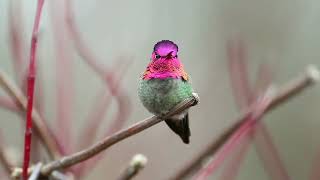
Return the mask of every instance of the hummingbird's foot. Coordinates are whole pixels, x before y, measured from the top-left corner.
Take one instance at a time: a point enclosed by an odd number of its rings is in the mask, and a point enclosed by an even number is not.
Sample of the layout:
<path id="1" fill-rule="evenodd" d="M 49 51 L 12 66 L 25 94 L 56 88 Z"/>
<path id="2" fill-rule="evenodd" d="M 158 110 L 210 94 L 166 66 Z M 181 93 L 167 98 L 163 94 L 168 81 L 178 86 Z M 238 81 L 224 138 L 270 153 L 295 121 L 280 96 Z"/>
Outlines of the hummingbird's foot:
<path id="1" fill-rule="evenodd" d="M 171 111 L 162 111 L 161 113 L 155 114 L 157 117 L 161 119 L 165 119 L 166 115 Z"/>
<path id="2" fill-rule="evenodd" d="M 194 106 L 196 105 L 199 104 L 200 100 L 200 98 L 198 94 L 196 93 L 192 93 L 194 100 L 195 100 L 193 104 L 191 105 Z"/>

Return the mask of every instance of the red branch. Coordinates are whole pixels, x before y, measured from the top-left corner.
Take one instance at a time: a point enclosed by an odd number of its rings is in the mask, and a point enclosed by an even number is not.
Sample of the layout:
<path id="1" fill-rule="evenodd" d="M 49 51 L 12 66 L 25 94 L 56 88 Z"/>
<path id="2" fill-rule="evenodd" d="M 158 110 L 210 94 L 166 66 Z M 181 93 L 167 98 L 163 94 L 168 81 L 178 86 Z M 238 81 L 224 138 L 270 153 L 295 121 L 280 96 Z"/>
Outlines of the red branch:
<path id="1" fill-rule="evenodd" d="M 96 57 L 94 53 L 91 50 L 86 44 L 81 34 L 76 26 L 72 6 L 72 0 L 68 0 L 70 1 L 65 1 L 66 11 L 66 20 L 68 29 L 70 33 L 71 38 L 73 41 L 76 49 L 79 54 L 83 59 L 100 77 L 106 84 L 111 94 L 111 95 L 115 97 L 118 104 L 118 112 L 115 118 L 111 127 L 107 132 L 110 133 L 120 129 L 128 118 L 129 110 L 129 104 L 126 92 L 121 88 L 120 84 L 120 80 L 115 79 L 115 73 L 108 68 L 108 67 L 101 64 L 102 60 Z M 92 120 L 88 121 L 91 123 L 96 120 L 90 121 Z M 82 174 L 85 171 L 81 171 Z M 95 158 L 96 160 L 99 158 Z"/>
<path id="2" fill-rule="evenodd" d="M 244 109 L 251 105 L 249 104 L 256 99 L 261 92 L 264 92 L 271 82 L 271 73 L 267 65 L 265 64 L 260 65 L 256 80 L 255 87 L 251 88 L 250 84 L 247 69 L 247 53 L 245 44 L 241 41 L 229 41 L 227 45 L 227 52 L 229 65 L 229 69 L 232 87 L 233 87 L 235 99 L 241 109 Z M 265 131 L 257 131 L 253 130 L 251 134 L 252 135 L 247 137 L 251 140 L 256 136 L 262 136 L 258 139 L 262 142 L 256 142 L 255 144 L 257 148 L 258 154 L 262 160 L 269 160 L 268 162 L 262 161 L 264 164 L 266 169 L 271 177 L 276 177 L 279 179 L 288 179 L 287 172 L 280 158 L 279 159 L 279 154 L 275 146 L 268 130 L 262 122 L 251 128 L 261 127 Z M 240 169 L 234 164 L 238 164 L 240 166 L 241 162 L 229 163 L 234 167 L 229 167 L 236 171 Z M 245 152 L 237 154 L 238 156 L 247 154 Z M 234 160 L 242 159 L 243 161 L 243 157 L 238 157 Z M 231 174 L 226 171 L 230 169 L 225 170 L 225 174 Z M 235 179 L 230 176 L 230 180 Z M 232 173 L 237 175 L 237 172 Z M 259 147 L 263 146 L 264 148 Z"/>
<path id="3" fill-rule="evenodd" d="M 69 47 L 70 47 L 68 39 L 66 25 L 64 20 L 65 14 L 64 10 L 65 8 L 63 4 L 65 0 L 57 0 L 55 1 L 50 1 L 51 13 L 51 18 L 54 35 L 54 43 L 56 54 L 56 96 L 57 100 L 56 107 L 56 120 L 55 122 L 57 134 L 60 142 L 62 142 L 64 154 L 72 152 L 71 144 L 72 126 L 71 122 L 73 115 L 74 89 L 73 74 L 73 61 Z"/>
<path id="4" fill-rule="evenodd" d="M 27 105 L 26 124 L 25 136 L 24 151 L 23 171 L 22 176 L 24 180 L 28 180 L 28 170 L 30 158 L 31 143 L 32 131 L 32 118 L 33 100 L 35 81 L 36 68 L 35 65 L 36 59 L 37 41 L 37 37 L 39 29 L 39 25 L 40 21 L 42 8 L 44 3 L 44 0 L 38 0 L 37 7 L 33 29 L 31 43 L 30 55 L 29 68 L 28 74 L 27 91 L 27 97 L 28 101 Z"/>
<path id="5" fill-rule="evenodd" d="M 3 173 L 6 173 L 2 176 L 7 176 L 4 179 L 9 179 L 10 177 L 11 172 L 14 166 L 14 162 L 9 158 L 6 151 L 8 146 L 7 145 L 4 141 L 1 130 L 0 133 L 0 148 L 1 146 L 0 151 L 0 160 L 1 164 L 4 168 L 5 172 Z M 4 178 L 0 178 L 1 179 L 3 179 Z"/>
<path id="6" fill-rule="evenodd" d="M 91 52 L 91 49 L 89 49 L 84 40 L 81 34 L 77 28 L 75 22 L 73 14 L 72 4 L 72 0 L 67 0 L 69 1 L 65 1 L 66 20 L 66 24 L 68 29 L 70 33 L 71 39 L 74 43 L 76 49 L 79 54 L 88 65 L 104 80 L 108 71 L 107 72 L 108 69 L 104 65 L 99 62 L 103 62 L 97 58 L 94 53 Z"/>
<path id="7" fill-rule="evenodd" d="M 128 98 L 125 94 L 120 91 L 119 90 L 118 100 L 118 112 L 112 121 L 112 123 L 107 130 L 104 137 L 109 136 L 118 131 L 122 128 L 128 118 L 129 117 L 131 108 L 130 109 L 130 104 L 128 104 Z M 95 167 L 102 158 L 106 153 L 107 152 L 104 152 L 83 163 L 84 167 L 85 170 L 81 171 L 80 174 L 80 175 L 88 172 Z"/>
<path id="8" fill-rule="evenodd" d="M 252 98 L 254 99 L 264 92 L 272 82 L 274 75 L 274 74 L 271 67 L 267 64 L 263 63 L 259 65 L 257 75 L 256 73 L 256 78 L 252 88 L 254 93 Z"/>
<path id="9" fill-rule="evenodd" d="M 16 103 L 16 102 L 11 99 L 11 98 L 3 96 L 0 96 L 0 106 L 5 108 L 11 111 L 17 112 L 21 112 L 20 108 L 19 107 Z"/>
<path id="10" fill-rule="evenodd" d="M 245 137 L 244 137 L 242 142 L 240 142 L 240 146 L 236 153 L 234 155 L 230 160 L 222 173 L 221 172 L 220 180 L 231 180 L 236 179 L 237 176 L 241 166 L 243 160 L 248 151 L 248 149 L 250 146 L 252 138 L 253 133 L 252 133 L 253 131 L 250 133 Z"/>
<path id="11" fill-rule="evenodd" d="M 113 82 L 113 86 L 112 95 L 115 96 L 118 102 L 118 112 L 114 118 L 113 117 L 112 123 L 108 128 L 106 132 L 105 136 L 108 136 L 112 134 L 121 129 L 126 121 L 129 117 L 131 109 L 130 106 L 130 101 L 128 101 L 129 98 L 126 92 L 123 91 L 123 88 L 121 88 L 121 81 L 128 68 L 130 65 L 131 61 L 129 62 L 123 63 L 123 68 L 119 70 L 118 74 L 120 74 L 118 76 L 114 76 Z M 116 66 L 119 67 L 120 69 L 120 66 Z"/>
<path id="12" fill-rule="evenodd" d="M 24 56 L 24 48 L 23 33 L 21 15 L 22 14 L 21 9 L 21 4 L 23 3 L 14 3 L 14 1 L 9 1 L 10 8 L 9 9 L 9 33 L 11 49 L 11 53 L 13 57 L 13 60 L 14 70 L 16 74 L 16 78 L 18 81 L 21 88 L 24 83 L 25 83 L 25 66 L 26 60 Z M 23 91 L 25 90 L 24 88 Z"/>
<path id="13" fill-rule="evenodd" d="M 129 127 L 119 131 L 111 135 L 83 150 L 67 156 L 63 157 L 62 158 L 48 163 L 48 164 L 44 165 L 41 171 L 43 175 L 47 175 L 56 170 L 64 169 L 84 161 L 89 159 L 113 145 L 148 128 L 176 114 L 178 114 L 189 108 L 198 104 L 199 102 L 199 96 L 195 93 L 193 93 L 193 96 L 184 100 L 174 107 L 168 113 L 164 115 L 161 119 L 155 116 L 150 117 L 135 124 Z"/>
<path id="14" fill-rule="evenodd" d="M 254 110 L 249 114 L 243 122 L 243 123 L 233 134 L 222 148 L 217 152 L 216 157 L 206 166 L 208 167 L 203 168 L 197 176 L 196 180 L 202 180 L 207 179 L 208 176 L 213 173 L 213 171 L 217 169 L 227 156 L 234 148 L 245 135 L 249 133 L 253 130 L 253 126 L 259 121 L 264 114 L 264 113 L 271 104 L 272 100 L 272 96 L 274 95 L 274 91 L 268 91 L 264 97 L 259 101 L 258 101 L 256 106 L 254 106 Z"/>
<path id="15" fill-rule="evenodd" d="M 246 59 L 247 55 L 245 49 L 244 43 L 240 40 L 236 42 L 232 41 L 229 41 L 227 45 L 227 50 L 228 62 L 232 88 L 234 91 L 235 98 L 237 103 L 240 108 L 244 108 L 248 106 L 248 104 L 250 104 L 252 100 L 252 94 L 249 81 L 247 74 L 247 69 L 246 65 L 247 65 Z"/>
<path id="16" fill-rule="evenodd" d="M 83 148 L 91 144 L 96 136 L 97 134 L 97 130 L 101 124 L 106 111 L 111 103 L 112 101 L 112 95 L 110 92 L 106 91 L 105 86 L 97 93 L 94 105 L 92 105 L 92 108 L 89 113 L 87 118 L 86 118 L 85 122 L 89 122 L 85 125 L 84 131 L 83 129 L 81 136 L 81 141 L 79 141 L 79 148 Z M 119 63 L 115 63 L 114 68 L 111 69 L 117 69 L 112 71 L 112 73 L 115 77 L 113 81 L 117 83 L 112 83 L 118 87 L 118 83 L 122 81 L 120 80 L 122 79 L 125 72 L 129 65 L 130 64 L 126 64 L 122 63 L 126 66 L 122 68 L 120 68 Z M 118 122 L 113 122 L 116 123 L 120 123 Z M 116 88 L 115 86 L 114 89 Z M 120 129 L 115 129 L 118 130 Z M 108 135 L 110 134 L 109 132 Z"/>
<path id="17" fill-rule="evenodd" d="M 255 147 L 259 156 L 259 157 L 267 168 L 265 168 L 270 177 L 270 179 L 277 180 L 289 180 L 290 178 L 288 173 L 280 157 L 277 149 L 275 149 L 276 147 L 273 142 L 271 135 L 267 132 L 267 128 L 263 123 L 259 123 L 259 125 L 254 130 L 258 132 L 256 133 L 255 134 L 254 140 Z"/>
<path id="18" fill-rule="evenodd" d="M 229 68 L 230 80 L 232 87 L 235 100 L 240 110 L 248 107 L 253 99 L 254 97 L 250 84 L 248 75 L 247 66 L 247 59 L 248 55 L 247 54 L 246 47 L 242 41 L 238 40 L 237 42 L 229 41 L 227 45 L 227 57 Z M 253 134 L 251 132 L 249 137 L 248 135 L 244 145 L 243 143 L 239 148 L 239 152 L 236 153 L 234 158 L 230 160 L 229 164 L 227 164 L 226 168 L 222 171 L 221 179 L 226 180 L 231 180 L 235 179 L 240 169 L 241 162 L 244 158 L 247 153 L 248 148 L 252 140 Z"/>
<path id="19" fill-rule="evenodd" d="M 97 95 L 97 99 L 90 112 L 89 116 L 85 122 L 88 122 L 84 130 L 83 129 L 83 134 L 80 139 L 81 139 L 79 147 L 83 148 L 89 145 L 94 142 L 94 138 L 95 138 L 97 134 L 97 130 L 101 124 L 106 111 L 111 103 L 112 98 L 113 94 L 108 93 L 104 87 Z M 126 121 L 127 117 L 129 114 L 127 106 L 126 100 L 124 101 L 118 101 L 119 110 L 116 117 L 112 119 L 111 123 L 108 128 L 105 132 L 106 132 L 104 136 L 108 136 L 117 131 L 121 129 Z M 76 176 L 81 176 L 85 174 L 95 167 L 98 163 L 98 161 L 107 153 L 102 153 L 85 162 L 80 164 L 76 171 Z M 113 84 L 114 87 L 112 88 L 116 90 L 115 92 L 119 91 L 117 86 L 118 86 L 129 65 L 128 63 L 124 63 L 121 61 L 123 63 L 116 62 L 115 67 L 119 71 L 114 71 L 112 74 L 114 75 Z M 120 68 L 121 65 L 126 67 Z M 118 99 L 121 96 L 117 95 Z M 128 96 L 123 96 L 126 97 Z"/>
<path id="20" fill-rule="evenodd" d="M 208 157 L 213 156 L 220 150 L 228 140 L 239 128 L 243 126 L 244 120 L 251 114 L 254 107 L 250 106 L 238 119 L 237 121 L 227 128 L 217 137 L 211 142 L 199 153 L 181 168 L 171 179 L 182 179 L 187 177 L 191 174 L 200 169 L 202 164 Z M 315 66 L 309 66 L 305 73 L 290 81 L 278 90 L 277 94 L 273 98 L 272 96 L 272 101 L 270 105 L 267 109 L 265 113 L 266 113 L 278 107 L 282 103 L 283 103 L 293 96 L 298 94 L 308 87 L 315 84 L 320 78 L 319 71 Z"/>

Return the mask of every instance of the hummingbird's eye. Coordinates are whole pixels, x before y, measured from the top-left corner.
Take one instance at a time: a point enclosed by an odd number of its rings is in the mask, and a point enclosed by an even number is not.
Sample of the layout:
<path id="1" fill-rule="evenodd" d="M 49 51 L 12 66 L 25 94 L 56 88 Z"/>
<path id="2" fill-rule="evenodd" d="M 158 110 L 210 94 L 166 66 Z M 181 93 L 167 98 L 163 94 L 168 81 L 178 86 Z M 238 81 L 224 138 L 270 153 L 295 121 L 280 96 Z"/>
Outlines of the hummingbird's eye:
<path id="1" fill-rule="evenodd" d="M 155 55 L 155 58 L 158 59 L 162 56 L 159 55 Z"/>

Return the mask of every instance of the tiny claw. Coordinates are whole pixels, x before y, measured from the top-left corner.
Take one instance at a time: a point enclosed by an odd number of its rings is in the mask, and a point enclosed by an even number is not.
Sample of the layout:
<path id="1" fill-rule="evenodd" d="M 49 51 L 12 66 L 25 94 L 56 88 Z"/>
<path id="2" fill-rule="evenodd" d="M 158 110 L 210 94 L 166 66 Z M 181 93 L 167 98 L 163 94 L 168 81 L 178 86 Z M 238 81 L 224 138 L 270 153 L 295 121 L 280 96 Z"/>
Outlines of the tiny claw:
<path id="1" fill-rule="evenodd" d="M 198 104 L 199 104 L 200 100 L 200 98 L 198 94 L 196 93 L 192 93 L 194 99 L 194 103 L 191 105 L 194 106 Z"/>

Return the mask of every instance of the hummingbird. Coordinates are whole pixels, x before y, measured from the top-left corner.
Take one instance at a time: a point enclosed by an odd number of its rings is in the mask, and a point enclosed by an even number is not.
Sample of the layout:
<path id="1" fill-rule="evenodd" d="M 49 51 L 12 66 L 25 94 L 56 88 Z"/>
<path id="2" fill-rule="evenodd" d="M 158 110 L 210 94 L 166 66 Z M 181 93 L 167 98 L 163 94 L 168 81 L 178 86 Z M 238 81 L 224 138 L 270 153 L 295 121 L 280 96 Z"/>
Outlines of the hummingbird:
<path id="1" fill-rule="evenodd" d="M 160 118 L 171 110 L 175 106 L 187 98 L 192 97 L 193 90 L 189 81 L 189 77 L 184 68 L 178 56 L 178 46 L 173 42 L 169 40 L 161 40 L 155 44 L 151 55 L 151 59 L 140 79 L 138 91 L 138 95 L 142 103 L 147 110 Z M 188 109 L 178 114 L 164 120 L 172 131 L 179 135 L 184 143 L 189 144 L 190 133 Z"/>

